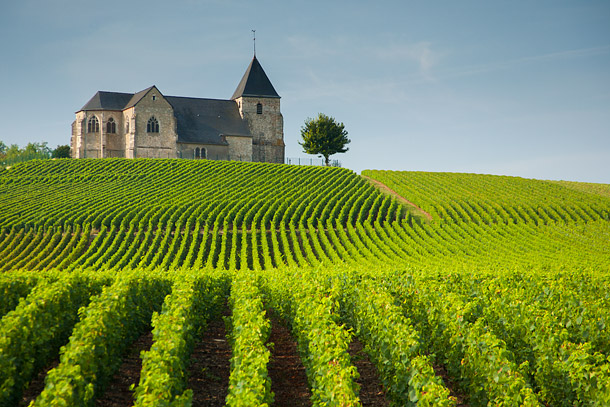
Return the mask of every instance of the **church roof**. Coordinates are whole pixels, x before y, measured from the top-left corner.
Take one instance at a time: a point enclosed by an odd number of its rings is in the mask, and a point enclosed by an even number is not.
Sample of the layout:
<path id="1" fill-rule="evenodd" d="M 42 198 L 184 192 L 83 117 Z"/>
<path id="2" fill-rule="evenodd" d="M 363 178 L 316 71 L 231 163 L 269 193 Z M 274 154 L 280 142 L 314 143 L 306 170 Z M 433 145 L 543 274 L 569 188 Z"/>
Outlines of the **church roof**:
<path id="1" fill-rule="evenodd" d="M 151 86 L 137 93 L 125 93 L 115 92 L 99 91 L 78 111 L 97 110 L 123 110 L 132 107 L 144 97 L 148 91 L 149 91 L 155 86 Z"/>
<path id="2" fill-rule="evenodd" d="M 216 144 L 228 144 L 221 136 L 251 136 L 247 122 L 241 118 L 236 102 L 232 100 L 224 100 L 166 96 L 166 100 L 172 105 L 177 122 L 178 142 L 189 143 Z"/>
<path id="3" fill-rule="evenodd" d="M 125 109 L 131 108 L 132 107 L 140 101 L 151 89 L 155 87 L 154 85 L 143 90 L 132 95 L 132 96 L 127 104 L 124 108 Z"/>
<path id="4" fill-rule="evenodd" d="M 135 94 L 129 93 L 109 92 L 103 91 L 99 91 L 78 111 L 99 110 L 123 110 L 128 102 L 129 102 Z"/>
<path id="5" fill-rule="evenodd" d="M 251 136 L 247 122 L 241 118 L 237 104 L 234 100 L 225 100 L 167 96 L 163 96 L 172 106 L 177 125 L 178 142 L 224 145 L 228 145 L 223 136 Z M 133 107 L 155 86 L 153 86 L 136 93 L 126 93 L 99 91 L 82 107 L 80 111 L 95 110 L 110 110 L 119 111 Z"/>
<path id="6" fill-rule="evenodd" d="M 281 97 L 277 93 L 256 57 L 254 56 L 231 99 L 236 99 L 243 96 L 257 97 L 266 97 L 277 98 Z"/>

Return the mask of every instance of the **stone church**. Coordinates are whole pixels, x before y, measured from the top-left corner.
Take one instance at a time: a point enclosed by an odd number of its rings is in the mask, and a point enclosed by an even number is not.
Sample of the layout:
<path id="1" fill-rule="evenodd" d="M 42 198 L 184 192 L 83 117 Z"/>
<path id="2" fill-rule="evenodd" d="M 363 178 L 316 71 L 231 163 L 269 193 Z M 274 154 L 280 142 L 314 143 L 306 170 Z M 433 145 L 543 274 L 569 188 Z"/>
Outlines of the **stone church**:
<path id="1" fill-rule="evenodd" d="M 284 163 L 285 146 L 283 135 L 283 119 L 280 109 L 280 98 L 255 55 L 230 100 L 224 100 L 163 95 L 155 85 L 134 94 L 99 91 L 76 113 L 76 119 L 72 124 L 71 153 L 73 158 L 99 158 L 114 157 L 137 158 L 170 158 L 232 160 L 279 163 Z"/>

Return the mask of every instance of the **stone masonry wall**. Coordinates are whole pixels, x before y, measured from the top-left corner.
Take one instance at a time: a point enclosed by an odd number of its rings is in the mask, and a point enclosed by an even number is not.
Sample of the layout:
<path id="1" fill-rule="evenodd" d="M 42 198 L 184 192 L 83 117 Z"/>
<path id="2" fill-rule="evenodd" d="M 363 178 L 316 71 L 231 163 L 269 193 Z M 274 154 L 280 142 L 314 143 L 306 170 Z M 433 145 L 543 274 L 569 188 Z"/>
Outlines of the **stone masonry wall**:
<path id="1" fill-rule="evenodd" d="M 124 157 L 125 151 L 124 138 L 122 125 L 123 121 L 123 116 L 121 111 L 104 111 L 103 114 L 99 115 L 98 120 L 101 115 L 100 126 L 100 130 L 102 134 L 102 140 L 104 141 L 103 150 L 103 158 L 116 157 Z M 111 117 L 115 123 L 115 133 L 107 133 L 107 123 Z"/>
<path id="2" fill-rule="evenodd" d="M 194 159 L 195 156 L 194 151 L 197 148 L 206 148 L 206 158 L 214 160 L 225 160 L 229 159 L 229 147 L 225 145 L 207 145 L 192 143 L 178 143 L 178 158 L 189 159 Z"/>
<path id="3" fill-rule="evenodd" d="M 135 134 L 136 124 L 135 111 L 135 107 L 131 107 L 131 108 L 124 110 L 123 113 L 122 129 L 124 136 L 124 140 L 125 158 L 135 158 Z"/>
<path id="4" fill-rule="evenodd" d="M 226 140 L 229 144 L 229 155 L 228 159 L 238 161 L 252 161 L 253 150 L 252 149 L 252 138 L 248 137 L 238 136 L 226 136 Z"/>
<path id="5" fill-rule="evenodd" d="M 101 133 L 102 127 L 100 122 L 100 131 L 96 132 L 87 132 L 88 128 L 87 125 L 90 118 L 94 116 L 101 122 L 101 111 L 82 111 L 77 113 L 75 126 L 76 134 L 76 151 L 73 153 L 75 158 L 101 158 L 101 153 L 102 135 Z"/>
<path id="6" fill-rule="evenodd" d="M 73 158 L 94 158 L 117 157 L 124 157 L 125 152 L 124 137 L 122 130 L 123 117 L 122 112 L 116 111 L 81 111 L 76 114 L 76 119 L 73 125 L 73 140 L 71 141 L 72 155 Z M 95 132 L 88 132 L 88 120 L 95 115 L 99 124 L 99 131 Z M 116 133 L 107 133 L 107 123 L 110 118 L 114 119 L 116 126 Z"/>
<path id="7" fill-rule="evenodd" d="M 72 158 L 83 158 L 84 154 L 83 126 L 83 121 L 85 116 L 85 112 L 77 112 L 75 120 L 72 125 L 71 155 Z"/>
<path id="8" fill-rule="evenodd" d="M 177 158 L 177 143 L 176 122 L 171 105 L 167 101 L 154 86 L 136 105 L 134 110 L 135 118 L 134 158 Z M 159 124 L 159 133 L 147 133 L 147 126 L 149 119 L 154 116 Z"/>
<path id="9" fill-rule="evenodd" d="M 248 121 L 249 128 L 252 135 L 252 161 L 259 162 L 269 162 L 284 163 L 284 150 L 285 146 L 283 136 L 283 117 L 280 111 L 280 98 L 252 97 L 241 97 L 236 100 L 242 117 Z M 257 104 L 262 103 L 262 114 L 257 114 Z"/>

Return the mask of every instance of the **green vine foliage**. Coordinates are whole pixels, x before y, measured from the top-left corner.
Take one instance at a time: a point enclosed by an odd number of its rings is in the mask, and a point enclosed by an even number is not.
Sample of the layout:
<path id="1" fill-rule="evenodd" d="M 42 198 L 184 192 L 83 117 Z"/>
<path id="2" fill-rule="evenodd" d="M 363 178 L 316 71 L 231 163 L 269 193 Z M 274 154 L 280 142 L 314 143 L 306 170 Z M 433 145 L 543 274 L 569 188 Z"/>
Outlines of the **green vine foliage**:
<path id="1" fill-rule="evenodd" d="M 274 397 L 267 366 L 274 350 L 269 341 L 271 316 L 289 327 L 307 375 L 313 405 L 360 406 L 358 372 L 349 353 L 350 342 L 358 338 L 377 370 L 389 401 L 396 406 L 452 406 L 461 397 L 469 406 L 610 406 L 610 218 L 610 199 L 596 187 L 489 175 L 365 170 L 365 175 L 384 184 L 403 198 L 377 189 L 368 180 L 347 169 L 199 160 L 105 160 L 29 161 L 0 172 L 0 405 L 16 405 L 28 383 L 56 358 L 61 362 L 46 375 L 45 388 L 32 404 L 38 406 L 92 406 L 120 365 L 125 350 L 142 334 L 152 329 L 154 345 L 144 353 L 140 382 L 133 385 L 135 405 L 189 406 L 193 395 L 187 384 L 188 365 L 193 344 L 206 335 L 207 323 L 229 307 L 228 329 L 232 352 L 228 405 L 272 405 Z M 436 371 L 441 368 L 451 378 L 446 383 Z"/>

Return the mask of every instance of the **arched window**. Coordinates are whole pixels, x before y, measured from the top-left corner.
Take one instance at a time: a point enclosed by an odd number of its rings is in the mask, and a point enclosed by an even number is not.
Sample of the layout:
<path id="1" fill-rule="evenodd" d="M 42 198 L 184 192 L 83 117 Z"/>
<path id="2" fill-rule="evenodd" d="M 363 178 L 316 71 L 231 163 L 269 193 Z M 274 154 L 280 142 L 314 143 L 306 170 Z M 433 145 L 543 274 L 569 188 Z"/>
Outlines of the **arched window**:
<path id="1" fill-rule="evenodd" d="M 159 133 L 159 124 L 157 120 L 153 115 L 148 121 L 147 126 L 147 132 L 150 133 Z"/>
<path id="2" fill-rule="evenodd" d="M 88 133 L 92 133 L 99 132 L 99 122 L 96 116 L 93 116 L 89 118 L 87 127 L 87 131 Z"/>
<path id="3" fill-rule="evenodd" d="M 125 133 L 129 133 L 129 119 L 127 119 L 125 129 Z"/>
<path id="4" fill-rule="evenodd" d="M 263 107 L 261 103 L 257 103 L 256 108 L 257 110 L 257 114 L 262 114 L 263 112 Z"/>
<path id="5" fill-rule="evenodd" d="M 112 134 L 116 133 L 116 123 L 113 118 L 109 118 L 106 125 L 106 133 L 108 133 Z"/>
<path id="6" fill-rule="evenodd" d="M 197 159 L 204 159 L 207 157 L 207 153 L 205 148 L 201 148 L 197 147 L 194 151 L 194 158 Z"/>

